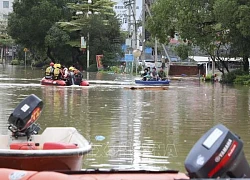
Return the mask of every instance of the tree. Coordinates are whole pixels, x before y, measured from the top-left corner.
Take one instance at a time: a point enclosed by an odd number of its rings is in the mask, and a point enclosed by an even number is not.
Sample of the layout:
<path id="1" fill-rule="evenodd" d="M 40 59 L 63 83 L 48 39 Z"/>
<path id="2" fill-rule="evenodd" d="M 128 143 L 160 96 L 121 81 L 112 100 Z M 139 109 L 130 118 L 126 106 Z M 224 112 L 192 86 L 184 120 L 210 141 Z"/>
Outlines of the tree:
<path id="1" fill-rule="evenodd" d="M 1 21 L 0 22 L 0 45 L 1 49 L 0 53 L 1 51 L 0 58 L 1 56 L 1 61 L 4 65 L 3 60 L 5 56 L 6 58 L 6 49 L 7 47 L 12 45 L 13 44 L 13 40 L 7 33 L 7 21 L 3 20 Z"/>
<path id="2" fill-rule="evenodd" d="M 250 26 L 250 17 L 249 13 L 250 9 L 250 2 L 246 0 L 229 0 L 231 1 L 223 0 L 217 0 L 215 3 L 214 8 L 214 12 L 217 20 L 220 24 L 224 31 L 226 31 L 227 37 L 231 45 L 231 53 L 234 57 L 239 56 L 243 58 L 244 71 L 247 73 L 249 72 L 249 63 L 248 59 L 250 54 L 250 34 L 249 30 Z"/>
<path id="3" fill-rule="evenodd" d="M 110 53 L 115 54 L 121 52 L 120 43 L 121 35 L 119 26 L 120 26 L 119 22 L 114 13 L 113 8 L 114 3 L 108 0 L 98 0 L 89 5 L 86 1 L 78 1 L 78 3 L 69 3 L 68 7 L 71 11 L 73 15 L 69 22 L 62 21 L 58 23 L 61 28 L 66 32 L 70 34 L 70 39 L 67 43 L 73 47 L 78 53 L 73 58 L 74 62 L 85 62 L 82 65 L 86 66 L 86 56 L 79 50 L 80 46 L 80 37 L 85 37 L 87 41 L 88 33 L 89 35 L 89 40 L 88 44 L 90 49 L 90 64 L 95 64 L 95 56 L 99 54 L 106 54 L 110 57 Z M 110 59 L 110 63 L 114 60 Z M 91 12 L 91 14 L 87 13 Z"/>
<path id="4" fill-rule="evenodd" d="M 148 28 L 153 35 L 159 38 L 161 42 L 168 42 L 171 32 L 176 31 L 180 33 L 183 39 L 188 39 L 194 45 L 198 46 L 209 54 L 215 63 L 217 59 L 225 67 L 218 69 L 224 74 L 224 68 L 228 71 L 229 71 L 225 60 L 226 60 L 233 56 L 243 56 L 244 68 L 248 72 L 248 60 L 249 52 L 246 48 L 249 42 L 249 35 L 247 30 L 250 23 L 247 11 L 249 7 L 249 2 L 245 0 L 215 0 L 211 1 L 189 0 L 181 1 L 183 0 L 159 0 L 152 6 L 152 11 L 153 17 L 146 20 Z M 229 47 L 229 49 L 234 49 L 234 54 L 230 51 L 226 51 L 230 54 L 224 54 L 224 58 L 221 58 L 221 50 L 226 48 L 224 47 Z M 246 24 L 242 23 L 247 20 Z"/>
<path id="5" fill-rule="evenodd" d="M 56 0 L 58 1 L 50 0 L 24 0 L 20 1 L 14 1 L 13 6 L 13 12 L 9 15 L 8 26 L 8 34 L 19 44 L 23 46 L 28 48 L 32 54 L 40 59 L 46 59 L 48 54 L 53 61 L 53 57 L 49 55 L 50 51 L 49 52 L 50 47 L 47 46 L 45 42 L 45 38 L 49 30 L 54 24 L 54 23 L 58 21 L 64 17 L 68 17 L 68 13 L 65 13 L 65 8 L 63 8 L 67 1 L 65 0 Z M 43 53 L 47 51 L 47 53 Z"/>
<path id="6" fill-rule="evenodd" d="M 189 51 L 191 51 L 190 45 L 189 47 L 188 45 L 181 43 L 183 44 L 180 44 L 174 47 L 174 49 L 179 57 L 182 59 L 180 60 L 184 60 L 187 59 L 189 55 Z"/>

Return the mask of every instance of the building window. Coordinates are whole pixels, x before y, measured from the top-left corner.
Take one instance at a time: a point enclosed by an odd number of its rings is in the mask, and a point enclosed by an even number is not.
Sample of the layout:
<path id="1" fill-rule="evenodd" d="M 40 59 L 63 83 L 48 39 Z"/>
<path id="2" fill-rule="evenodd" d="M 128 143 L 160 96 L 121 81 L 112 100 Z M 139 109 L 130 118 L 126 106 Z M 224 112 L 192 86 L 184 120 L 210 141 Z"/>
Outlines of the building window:
<path id="1" fill-rule="evenodd" d="M 3 8 L 9 8 L 9 1 L 3 1 Z"/>

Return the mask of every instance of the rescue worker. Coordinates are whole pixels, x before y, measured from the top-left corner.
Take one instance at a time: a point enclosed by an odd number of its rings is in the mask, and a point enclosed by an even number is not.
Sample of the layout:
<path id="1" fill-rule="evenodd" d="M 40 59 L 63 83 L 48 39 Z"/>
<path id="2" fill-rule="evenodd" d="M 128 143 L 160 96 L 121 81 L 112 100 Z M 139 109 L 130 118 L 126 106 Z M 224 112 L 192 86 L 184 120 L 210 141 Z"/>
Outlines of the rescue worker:
<path id="1" fill-rule="evenodd" d="M 48 79 L 52 79 L 53 78 L 54 70 L 54 64 L 55 63 L 51 62 L 49 67 L 46 68 L 45 74 L 45 78 Z"/>
<path id="2" fill-rule="evenodd" d="M 55 64 L 54 67 L 54 75 L 53 79 L 56 80 L 62 79 L 62 74 L 61 65 L 59 64 Z"/>
<path id="3" fill-rule="evenodd" d="M 74 71 L 76 69 L 72 66 L 68 68 L 70 69 L 69 70 L 67 78 L 67 84 L 70 85 L 75 85 L 75 80 Z"/>
<path id="4" fill-rule="evenodd" d="M 76 85 L 80 85 L 83 77 L 82 73 L 77 69 L 74 69 L 74 78 L 75 76 L 74 80 L 75 78 L 75 83 Z"/>

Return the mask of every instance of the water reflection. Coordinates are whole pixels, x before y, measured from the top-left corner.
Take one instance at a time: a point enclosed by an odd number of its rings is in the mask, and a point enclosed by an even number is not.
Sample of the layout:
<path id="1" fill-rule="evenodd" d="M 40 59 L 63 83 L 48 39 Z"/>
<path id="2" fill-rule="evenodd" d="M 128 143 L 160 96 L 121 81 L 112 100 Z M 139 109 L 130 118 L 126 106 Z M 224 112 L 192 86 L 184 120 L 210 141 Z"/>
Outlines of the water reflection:
<path id="1" fill-rule="evenodd" d="M 88 87 L 63 87 L 41 86 L 39 81 L 43 75 L 43 71 L 36 69 L 32 70 L 27 67 L 26 72 L 23 69 L 10 66 L 5 69 L 0 67 L 0 111 L 0 131 L 3 135 L 7 133 L 7 119 L 12 111 L 20 101 L 28 95 L 33 93 L 42 98 L 45 106 L 41 117 L 38 122 L 40 123 L 43 129 L 49 126 L 67 126 L 76 127 L 93 145 L 93 151 L 86 158 L 83 165 L 84 168 L 106 167 L 111 168 L 148 169 L 179 169 L 184 171 L 184 167 L 183 163 L 187 154 L 197 140 L 209 129 L 218 123 L 222 123 L 236 133 L 240 135 L 245 144 L 246 157 L 250 158 L 250 151 L 248 151 L 250 144 L 249 126 L 250 102 L 249 97 L 250 91 L 249 87 L 235 87 L 223 86 L 219 84 L 208 84 L 199 83 L 196 79 L 192 80 L 172 81 L 169 90 L 165 91 L 137 90 L 128 90 L 118 85 L 101 85 L 95 84 Z M 90 73 L 88 77 L 92 80 L 103 80 L 127 81 L 133 77 L 125 75 Z M 96 141 L 95 136 L 103 136 L 106 138 L 102 141 Z"/>

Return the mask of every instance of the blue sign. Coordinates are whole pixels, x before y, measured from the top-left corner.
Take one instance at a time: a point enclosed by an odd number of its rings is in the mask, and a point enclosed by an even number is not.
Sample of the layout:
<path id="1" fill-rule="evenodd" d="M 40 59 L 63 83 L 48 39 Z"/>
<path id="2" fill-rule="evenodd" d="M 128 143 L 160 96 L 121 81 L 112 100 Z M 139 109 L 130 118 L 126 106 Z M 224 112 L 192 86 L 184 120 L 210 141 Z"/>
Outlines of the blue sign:
<path id="1" fill-rule="evenodd" d="M 133 54 L 125 54 L 125 60 L 126 62 L 130 62 L 134 61 L 134 58 Z"/>
<path id="2" fill-rule="evenodd" d="M 152 48 L 148 47 L 145 48 L 145 53 L 148 54 L 152 54 Z"/>
<path id="3" fill-rule="evenodd" d="M 124 53 L 127 49 L 127 47 L 124 43 L 121 47 L 121 48 Z"/>

